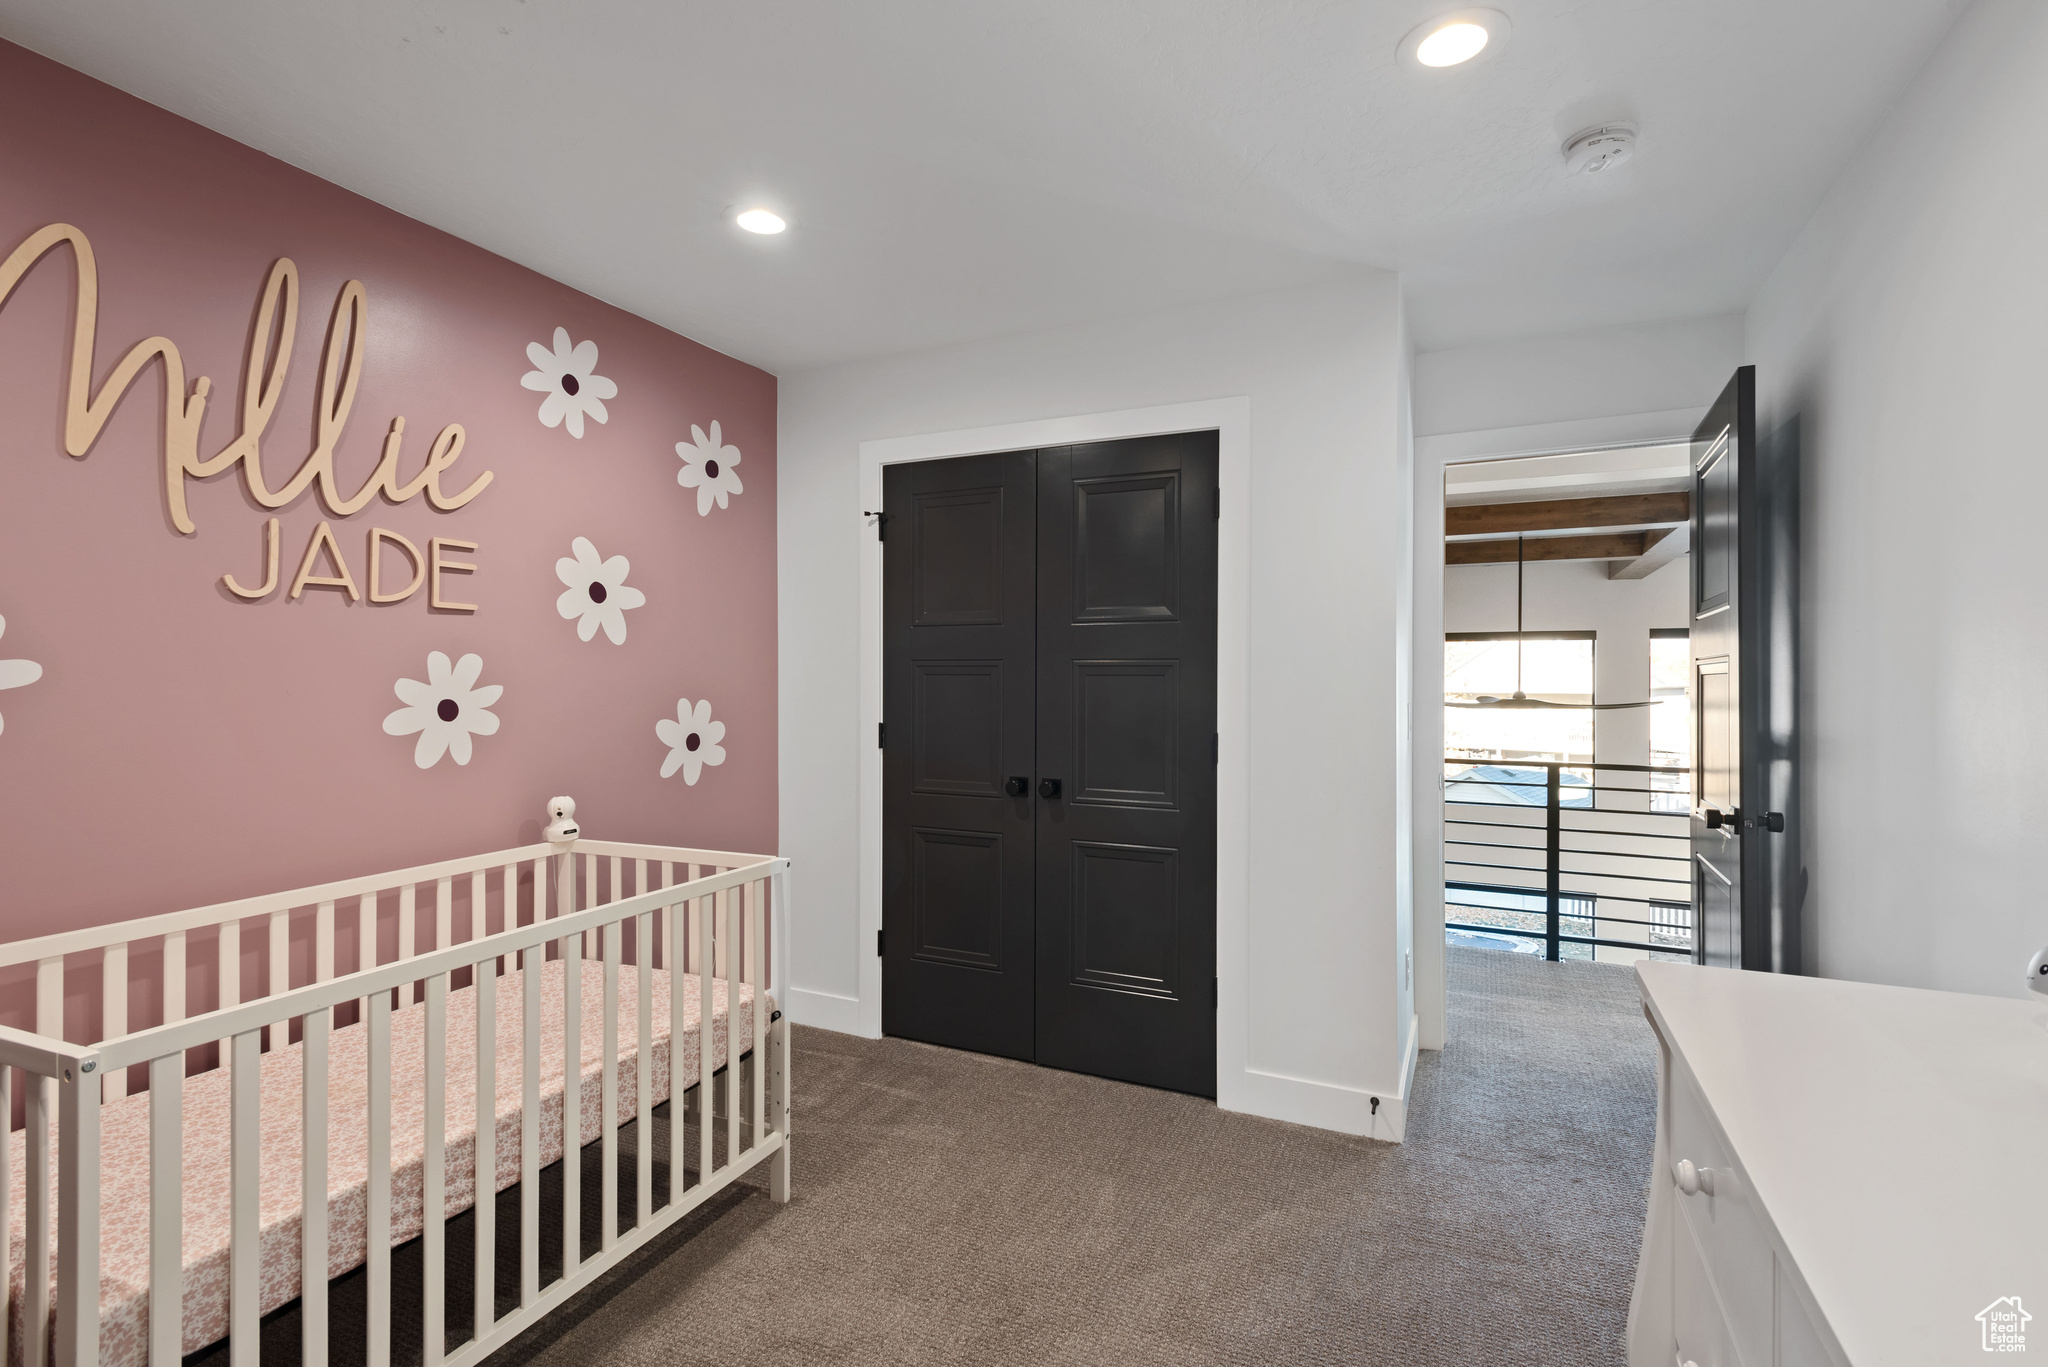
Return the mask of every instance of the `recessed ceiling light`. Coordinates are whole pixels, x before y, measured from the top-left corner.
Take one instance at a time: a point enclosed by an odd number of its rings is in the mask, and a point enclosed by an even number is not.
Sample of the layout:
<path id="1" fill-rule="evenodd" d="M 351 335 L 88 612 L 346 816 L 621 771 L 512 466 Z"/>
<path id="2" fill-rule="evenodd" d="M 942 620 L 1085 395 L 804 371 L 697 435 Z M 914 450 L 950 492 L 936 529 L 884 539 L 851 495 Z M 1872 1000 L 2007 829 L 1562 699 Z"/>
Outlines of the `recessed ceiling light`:
<path id="1" fill-rule="evenodd" d="M 738 214 L 735 221 L 739 227 L 753 233 L 767 235 L 778 234 L 784 231 L 787 226 L 783 218 L 769 210 L 761 208 L 745 210 Z"/>
<path id="2" fill-rule="evenodd" d="M 1399 46 L 1399 57 L 1411 65 L 1428 69 L 1438 69 L 1466 64 L 1497 51 L 1508 36 L 1511 27 L 1505 15 L 1493 9 L 1466 9 L 1439 15 L 1412 29 Z"/>
<path id="3" fill-rule="evenodd" d="M 1417 60 L 1428 67 L 1445 67 L 1460 64 L 1478 55 L 1488 43 L 1489 35 L 1484 27 L 1467 22 L 1456 22 L 1439 27 L 1418 45 Z"/>

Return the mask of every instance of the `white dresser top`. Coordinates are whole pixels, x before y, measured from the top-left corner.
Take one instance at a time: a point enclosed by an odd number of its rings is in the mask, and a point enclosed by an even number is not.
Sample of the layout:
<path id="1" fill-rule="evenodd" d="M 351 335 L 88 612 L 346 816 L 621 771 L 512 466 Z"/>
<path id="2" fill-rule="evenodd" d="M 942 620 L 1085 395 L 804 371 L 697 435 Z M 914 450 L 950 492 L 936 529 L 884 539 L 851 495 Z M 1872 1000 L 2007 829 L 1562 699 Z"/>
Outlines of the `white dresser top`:
<path id="1" fill-rule="evenodd" d="M 1997 1298 L 2018 1295 L 2034 1318 L 2027 1339 L 2048 1351 L 2048 1003 L 1642 961 L 1636 968 L 1646 1003 L 1671 1047 L 1694 1076 L 1770 1221 L 1852 1363 L 1922 1366 L 1981 1357 L 1975 1316 Z"/>

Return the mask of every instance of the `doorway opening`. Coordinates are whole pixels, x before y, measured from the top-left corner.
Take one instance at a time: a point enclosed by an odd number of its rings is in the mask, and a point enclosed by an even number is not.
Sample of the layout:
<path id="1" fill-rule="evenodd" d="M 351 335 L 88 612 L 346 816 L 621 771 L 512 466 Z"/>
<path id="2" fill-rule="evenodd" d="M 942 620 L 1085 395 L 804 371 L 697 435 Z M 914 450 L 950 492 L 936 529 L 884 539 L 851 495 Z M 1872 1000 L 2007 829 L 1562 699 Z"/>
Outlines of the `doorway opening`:
<path id="1" fill-rule="evenodd" d="M 1692 470 L 1687 445 L 1667 444 L 1488 461 L 1448 467 L 1445 478 L 1444 614 L 1443 885 L 1446 944 L 1551 959 L 1627 963 L 1643 958 L 1693 960 L 1696 948 L 1688 841 L 1693 782 L 1688 640 Z"/>

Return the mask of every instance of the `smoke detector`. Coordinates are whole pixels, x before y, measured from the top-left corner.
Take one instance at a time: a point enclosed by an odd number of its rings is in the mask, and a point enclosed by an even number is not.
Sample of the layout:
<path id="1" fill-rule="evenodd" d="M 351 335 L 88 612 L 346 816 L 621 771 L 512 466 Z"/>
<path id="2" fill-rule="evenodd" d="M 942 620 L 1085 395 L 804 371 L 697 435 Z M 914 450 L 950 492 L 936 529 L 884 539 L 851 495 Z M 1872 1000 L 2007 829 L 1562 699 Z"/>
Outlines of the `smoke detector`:
<path id="1" fill-rule="evenodd" d="M 1593 174 L 1614 168 L 1632 157 L 1636 133 L 1632 124 L 1606 124 L 1583 130 L 1565 141 L 1562 151 L 1571 173 Z"/>

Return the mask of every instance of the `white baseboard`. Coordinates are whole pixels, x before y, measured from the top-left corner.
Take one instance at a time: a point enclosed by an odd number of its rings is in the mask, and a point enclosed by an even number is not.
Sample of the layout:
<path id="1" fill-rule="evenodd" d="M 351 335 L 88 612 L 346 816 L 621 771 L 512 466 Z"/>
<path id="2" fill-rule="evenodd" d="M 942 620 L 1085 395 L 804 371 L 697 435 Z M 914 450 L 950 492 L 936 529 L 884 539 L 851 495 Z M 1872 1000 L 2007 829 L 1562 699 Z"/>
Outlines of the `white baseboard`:
<path id="1" fill-rule="evenodd" d="M 1404 1140 L 1407 1103 L 1411 1094 L 1418 1055 L 1419 1027 L 1412 1014 L 1404 1031 L 1401 1079 L 1397 1090 L 1374 1090 L 1312 1080 L 1248 1068 L 1236 1080 L 1219 1079 L 1219 1106 L 1224 1109 L 1395 1143 Z"/>
<path id="2" fill-rule="evenodd" d="M 859 999 L 798 988 L 791 988 L 783 1005 L 784 1012 L 793 1022 L 853 1035 L 862 1035 L 859 1019 Z"/>

